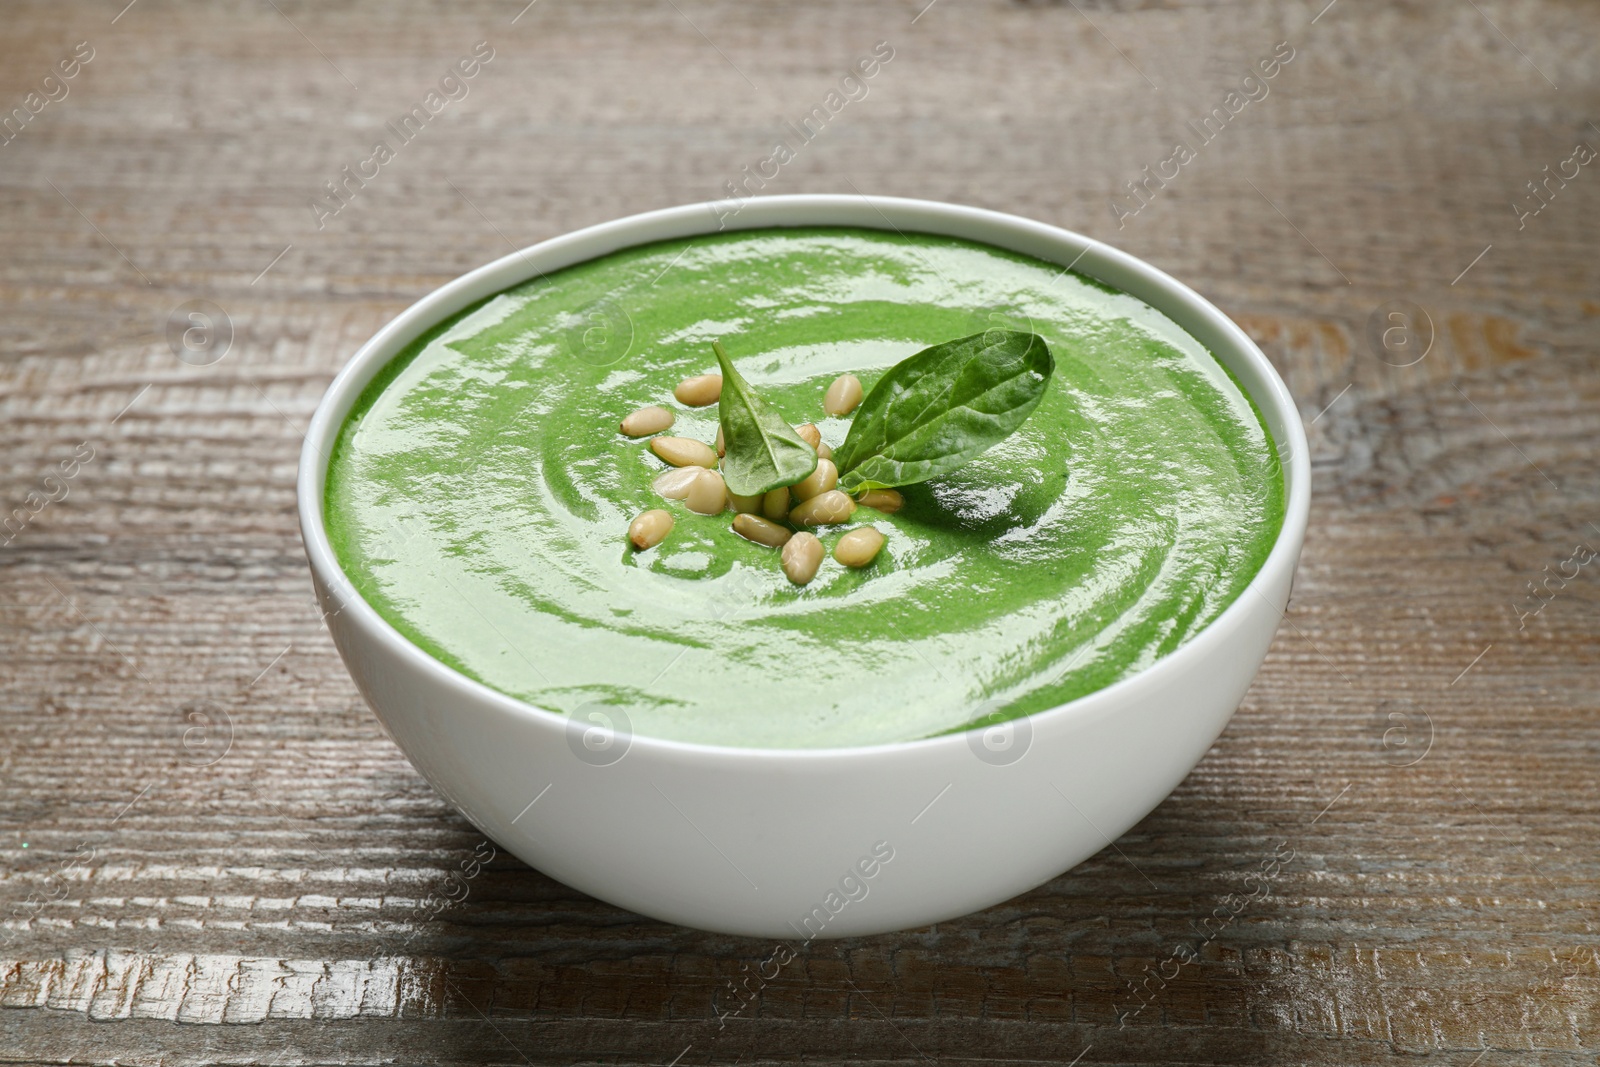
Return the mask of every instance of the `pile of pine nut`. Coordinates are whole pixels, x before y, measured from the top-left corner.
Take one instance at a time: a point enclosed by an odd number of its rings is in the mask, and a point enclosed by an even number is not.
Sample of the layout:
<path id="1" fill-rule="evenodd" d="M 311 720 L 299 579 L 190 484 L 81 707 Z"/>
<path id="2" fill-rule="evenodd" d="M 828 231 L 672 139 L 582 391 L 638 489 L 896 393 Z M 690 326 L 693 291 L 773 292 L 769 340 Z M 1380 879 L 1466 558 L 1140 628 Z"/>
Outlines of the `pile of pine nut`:
<path id="1" fill-rule="evenodd" d="M 838 471 L 816 425 L 807 422 L 795 430 L 819 455 L 815 470 L 800 482 L 751 497 L 730 493 L 718 468 L 725 451 L 720 427 L 715 446 L 693 439 L 663 435 L 676 421 L 672 410 L 651 404 L 634 411 L 621 421 L 621 434 L 630 438 L 650 437 L 649 449 L 669 467 L 653 480 L 653 489 L 666 500 L 679 500 L 695 514 L 714 515 L 733 510 L 732 532 L 754 543 L 779 550 L 781 568 L 792 583 L 803 587 L 816 576 L 826 552 L 820 539 L 806 528 L 847 524 L 859 504 L 890 515 L 903 506 L 903 496 L 894 489 L 867 489 L 853 498 L 837 488 Z M 861 526 L 842 535 L 833 548 L 834 559 L 844 567 L 859 568 L 872 564 L 885 544 L 885 536 L 873 526 Z M 675 521 L 670 511 L 661 508 L 644 511 L 630 523 L 628 539 L 640 551 L 658 546 L 671 532 Z M 705 374 L 684 379 L 674 390 L 674 399 L 688 408 L 707 407 L 720 401 L 723 380 L 720 374 Z M 857 376 L 845 373 L 827 388 L 822 405 L 828 416 L 847 416 L 859 405 L 865 392 Z"/>

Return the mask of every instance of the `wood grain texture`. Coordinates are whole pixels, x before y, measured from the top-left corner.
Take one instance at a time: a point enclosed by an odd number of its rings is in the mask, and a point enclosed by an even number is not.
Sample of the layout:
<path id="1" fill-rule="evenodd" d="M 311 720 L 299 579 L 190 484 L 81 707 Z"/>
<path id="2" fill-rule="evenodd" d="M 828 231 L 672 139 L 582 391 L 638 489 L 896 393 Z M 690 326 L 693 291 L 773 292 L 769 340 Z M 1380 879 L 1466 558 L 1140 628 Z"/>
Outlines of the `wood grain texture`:
<path id="1" fill-rule="evenodd" d="M 1592 1065 L 1600 1045 L 1600 793 L 1600 564 L 1530 594 L 1581 546 L 1600 549 L 1599 172 L 1587 165 L 1520 224 L 1514 205 L 1581 143 L 1600 144 L 1600 10 L 1568 0 L 1379 4 L 949 0 L 859 4 L 409 2 L 10 3 L 0 15 L 0 116 L 20 106 L 80 40 L 95 56 L 0 152 L 0 585 L 0 1063 L 21 1064 L 915 1063 Z M 482 839 L 418 777 L 359 701 L 313 609 L 292 496 L 301 429 L 339 364 L 388 318 L 433 287 L 516 246 L 636 211 L 717 196 L 882 39 L 895 59 L 765 191 L 876 191 L 1014 210 L 1109 240 L 1188 281 L 1244 324 L 1282 371 L 1310 423 L 1317 496 L 1295 597 L 1267 663 L 1224 737 L 1169 800 L 1104 853 L 1032 893 L 967 919 L 893 936 L 813 945 L 730 1017 L 729 991 L 772 946 L 683 930 L 614 910 L 500 856 L 442 911 L 432 903 Z M 319 230 L 310 202 L 481 40 L 496 50 L 465 99 L 452 103 Z M 1120 228 L 1110 204 L 1284 40 L 1296 56 Z M 1391 300 L 1425 309 L 1433 343 L 1414 365 L 1369 343 L 1369 319 Z M 233 341 L 178 359 L 166 336 L 169 313 L 191 299 L 222 307 Z M 1270 888 L 1213 935 L 1265 857 L 1292 851 Z"/>

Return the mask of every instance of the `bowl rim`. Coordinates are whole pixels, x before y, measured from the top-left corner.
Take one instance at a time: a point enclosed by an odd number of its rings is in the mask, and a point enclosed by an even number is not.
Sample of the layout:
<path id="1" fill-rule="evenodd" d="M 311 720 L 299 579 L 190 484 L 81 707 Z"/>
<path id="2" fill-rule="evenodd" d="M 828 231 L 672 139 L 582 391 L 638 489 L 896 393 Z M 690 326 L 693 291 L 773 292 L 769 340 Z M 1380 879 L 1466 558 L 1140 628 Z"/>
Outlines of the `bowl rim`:
<path id="1" fill-rule="evenodd" d="M 338 431 L 364 389 L 415 338 L 463 309 L 535 277 L 638 245 L 751 229 L 843 226 L 904 232 L 889 215 L 907 216 L 909 232 L 962 238 L 1054 262 L 1036 251 L 1021 251 L 1003 237 L 1080 248 L 1066 268 L 1103 281 L 1100 271 L 1133 277 L 1162 295 L 1159 304 L 1146 293 L 1130 293 L 1193 334 L 1172 309 L 1203 320 L 1223 346 L 1196 338 L 1227 369 L 1254 404 L 1277 449 L 1285 485 L 1285 516 L 1272 548 L 1247 585 L 1219 615 L 1177 648 L 1124 678 L 1071 700 L 1006 722 L 1056 725 L 1111 709 L 1131 690 L 1157 683 L 1215 651 L 1209 648 L 1258 607 L 1249 601 L 1253 592 L 1282 618 L 1284 613 L 1263 590 L 1287 572 L 1291 584 L 1307 525 L 1311 490 L 1308 451 L 1303 420 L 1286 384 L 1256 343 L 1224 312 L 1187 285 L 1158 268 L 1111 245 L 1064 228 L 1004 212 L 937 201 L 855 193 L 775 195 L 699 202 L 640 213 L 581 228 L 516 250 L 433 289 L 391 319 L 349 357 L 321 396 L 305 435 L 297 470 L 296 495 L 302 538 L 313 574 L 327 593 L 338 598 L 335 614 L 367 630 L 384 648 L 463 696 L 487 702 L 531 725 L 565 731 L 572 720 L 473 679 L 426 652 L 385 620 L 348 578 L 333 551 L 324 524 L 325 481 Z M 986 724 L 910 740 L 818 748 L 762 748 L 677 740 L 628 731 L 628 752 L 641 747 L 668 758 L 806 761 L 874 758 L 965 745 L 971 732 L 1003 724 Z M 866 221 L 795 221 L 795 215 L 859 215 L 864 205 L 886 226 Z M 1258 386 L 1248 385 L 1219 347 L 1252 366 Z M 463 298 L 492 278 L 497 286 L 487 293 Z M 968 236 L 973 229 L 993 229 L 997 237 Z M 560 261 L 541 269 L 534 264 L 542 259 Z"/>

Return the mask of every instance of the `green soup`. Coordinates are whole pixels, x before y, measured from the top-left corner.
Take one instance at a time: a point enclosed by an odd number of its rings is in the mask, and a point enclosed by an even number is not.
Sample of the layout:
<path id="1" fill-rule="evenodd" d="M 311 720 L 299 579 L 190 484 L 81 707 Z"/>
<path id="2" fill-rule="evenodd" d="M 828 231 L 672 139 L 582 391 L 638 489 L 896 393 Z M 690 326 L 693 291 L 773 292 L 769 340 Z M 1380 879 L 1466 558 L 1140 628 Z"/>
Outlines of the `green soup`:
<path id="1" fill-rule="evenodd" d="M 398 356 L 362 396 L 339 434 L 326 488 L 327 532 L 349 579 L 379 614 L 423 649 L 471 678 L 545 709 L 570 714 L 595 704 L 623 710 L 634 734 L 713 744 L 770 747 L 855 746 L 920 738 L 1049 708 L 1127 677 L 1186 642 L 1240 594 L 1268 554 L 1283 521 L 1283 480 L 1273 444 L 1248 396 L 1203 346 L 1144 302 L 1051 264 L 961 239 L 846 229 L 773 229 L 701 237 L 624 250 L 509 289 L 441 325 Z M 665 467 L 642 442 L 619 435 L 621 417 L 648 403 L 676 411 L 672 435 L 714 441 L 718 408 L 686 409 L 671 399 L 680 379 L 717 369 L 709 342 L 721 338 L 744 376 L 794 423 L 815 422 L 833 448 L 844 440 L 849 420 L 824 417 L 821 396 L 838 374 L 855 372 L 869 390 L 886 368 L 923 348 L 995 326 L 1043 335 L 1058 364 L 1043 401 L 1018 432 L 950 477 L 904 489 L 905 507 L 891 516 L 860 507 L 849 524 L 817 531 L 830 548 L 843 532 L 869 522 L 888 537 L 876 562 L 858 571 L 826 561 L 810 586 L 791 585 L 774 551 L 731 534 L 731 515 L 701 516 L 656 495 L 650 483 Z M 631 518 L 657 506 L 672 511 L 677 524 L 662 545 L 637 553 L 625 541 Z"/>

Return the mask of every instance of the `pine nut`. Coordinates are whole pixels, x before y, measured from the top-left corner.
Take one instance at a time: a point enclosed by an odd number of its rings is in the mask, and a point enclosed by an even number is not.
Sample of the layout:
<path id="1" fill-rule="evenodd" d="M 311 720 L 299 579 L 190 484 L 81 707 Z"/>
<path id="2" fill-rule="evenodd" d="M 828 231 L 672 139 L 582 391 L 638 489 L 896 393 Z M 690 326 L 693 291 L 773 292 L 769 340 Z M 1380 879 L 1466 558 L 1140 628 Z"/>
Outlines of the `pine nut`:
<path id="1" fill-rule="evenodd" d="M 864 567 L 873 561 L 885 543 L 885 536 L 875 528 L 868 526 L 853 530 L 843 535 L 836 544 L 833 553 L 834 558 L 842 565 L 853 568 Z"/>
<path id="2" fill-rule="evenodd" d="M 719 425 L 715 442 L 715 450 L 719 458 L 726 456 L 726 448 L 723 428 Z"/>
<path id="3" fill-rule="evenodd" d="M 795 533 L 783 546 L 780 559 L 783 571 L 792 583 L 803 586 L 814 578 L 821 564 L 824 554 L 822 542 L 813 534 L 806 532 Z"/>
<path id="4" fill-rule="evenodd" d="M 761 513 L 764 495 L 758 494 L 747 496 L 735 494 L 730 491 L 728 495 L 733 510 L 737 513 L 744 514 L 757 515 Z"/>
<path id="5" fill-rule="evenodd" d="M 786 520 L 790 509 L 790 493 L 788 487 L 781 487 L 770 491 L 763 496 L 762 513 L 769 521 L 782 522 Z"/>
<path id="6" fill-rule="evenodd" d="M 685 379 L 674 389 L 674 396 L 681 403 L 690 407 L 703 407 L 715 403 L 720 399 L 724 378 L 719 374 L 704 374 Z"/>
<path id="7" fill-rule="evenodd" d="M 720 514 L 725 508 L 727 503 L 727 491 L 722 474 L 708 469 L 700 471 L 690 486 L 685 502 L 690 511 L 704 515 Z"/>
<path id="8" fill-rule="evenodd" d="M 823 403 L 824 409 L 829 415 L 840 416 L 850 413 L 860 404 L 864 394 L 863 385 L 854 374 L 845 374 L 837 378 L 830 386 L 826 392 Z"/>
<path id="9" fill-rule="evenodd" d="M 795 499 L 802 502 L 834 489 L 838 481 L 838 470 L 831 460 L 819 459 L 816 469 L 803 480 L 790 487 Z"/>
<path id="10" fill-rule="evenodd" d="M 802 502 L 792 510 L 789 516 L 790 522 L 797 525 L 826 525 L 842 523 L 848 521 L 854 509 L 854 502 L 843 492 L 835 489 L 825 492 Z"/>
<path id="11" fill-rule="evenodd" d="M 732 528 L 735 533 L 753 542 L 770 547 L 781 547 L 792 537 L 791 530 L 753 514 L 738 514 L 733 521 Z"/>
<path id="12" fill-rule="evenodd" d="M 696 466 L 706 468 L 716 467 L 717 459 L 715 451 L 704 443 L 692 439 L 677 437 L 654 437 L 648 445 L 658 457 L 676 467 Z"/>
<path id="13" fill-rule="evenodd" d="M 833 460 L 833 450 L 824 441 L 817 446 L 817 451 L 820 459 Z"/>
<path id="14" fill-rule="evenodd" d="M 630 523 L 628 538 L 637 549 L 642 550 L 648 549 L 660 543 L 673 528 L 674 520 L 670 513 L 662 509 L 646 510 Z"/>
<path id="15" fill-rule="evenodd" d="M 681 500 L 687 497 L 691 485 L 703 468 L 696 466 L 672 468 L 658 475 L 652 482 L 653 489 L 664 498 L 674 500 Z"/>
<path id="16" fill-rule="evenodd" d="M 821 444 L 820 430 L 813 423 L 806 423 L 795 428 L 797 434 L 815 450 L 819 449 Z"/>
<path id="17" fill-rule="evenodd" d="M 626 436 L 635 438 L 642 437 L 661 432 L 671 427 L 675 418 L 672 412 L 658 405 L 651 405 L 637 409 L 621 421 L 620 430 Z"/>
<path id="18" fill-rule="evenodd" d="M 898 491 L 891 489 L 872 489 L 861 493 L 856 499 L 858 504 L 873 508 L 885 514 L 892 514 L 900 510 L 904 503 L 903 495 Z"/>

